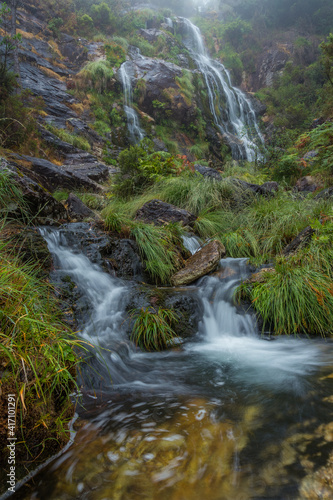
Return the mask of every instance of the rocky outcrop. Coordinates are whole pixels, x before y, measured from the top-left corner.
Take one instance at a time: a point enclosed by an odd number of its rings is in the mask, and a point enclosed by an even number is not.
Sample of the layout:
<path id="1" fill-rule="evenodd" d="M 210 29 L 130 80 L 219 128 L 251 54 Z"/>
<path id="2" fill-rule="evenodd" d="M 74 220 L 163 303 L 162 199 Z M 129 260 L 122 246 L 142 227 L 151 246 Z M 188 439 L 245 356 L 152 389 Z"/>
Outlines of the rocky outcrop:
<path id="1" fill-rule="evenodd" d="M 217 240 L 213 240 L 206 245 L 187 260 L 185 264 L 185 267 L 172 276 L 171 281 L 172 285 L 176 286 L 180 286 L 192 283 L 199 278 L 213 271 L 217 266 L 221 258 L 225 256 L 226 252 L 224 246 Z"/>
<path id="2" fill-rule="evenodd" d="M 176 79 L 183 76 L 181 67 L 167 61 L 142 56 L 136 50 L 132 50 L 131 55 L 131 60 L 127 62 L 131 79 L 132 88 L 135 88 L 138 81 L 144 82 L 144 91 L 140 100 L 140 109 L 155 119 L 159 119 L 162 114 L 166 116 L 172 115 L 173 120 L 188 126 L 195 120 L 197 112 L 196 103 L 187 99 Z"/>
<path id="3" fill-rule="evenodd" d="M 108 167 L 98 162 L 96 158 L 82 151 L 82 152 L 75 155 L 76 161 L 92 160 L 91 163 L 70 163 L 59 166 L 45 159 L 15 154 L 11 155 L 19 165 L 20 170 L 26 175 L 49 191 L 53 192 L 58 189 L 67 189 L 71 190 L 80 189 L 88 189 L 94 192 L 98 192 L 103 191 L 103 187 L 92 179 L 104 180 L 107 178 L 109 171 Z M 67 160 L 70 161 L 70 156 Z"/>
<path id="4" fill-rule="evenodd" d="M 12 172 L 13 179 L 21 189 L 22 193 L 23 201 L 26 205 L 30 215 L 40 218 L 61 219 L 67 219 L 67 212 L 63 205 L 53 198 L 49 191 L 42 186 L 37 182 L 25 174 L 23 169 L 13 162 L 2 160 L 0 167 L 0 169 L 6 169 Z M 13 205 L 10 208 L 9 216 L 16 218 L 22 218 L 22 213 L 19 207 Z"/>
<path id="5" fill-rule="evenodd" d="M 265 196 L 270 196 L 274 194 L 274 192 L 277 192 L 279 187 L 277 182 L 267 182 L 261 185 L 259 185 L 251 183 L 238 179 L 231 179 L 231 182 L 237 187 L 246 192 L 246 191 Z"/>
<path id="6" fill-rule="evenodd" d="M 155 199 L 146 203 L 140 208 L 136 214 L 136 220 L 141 220 L 145 222 L 151 223 L 158 226 L 169 223 L 181 222 L 184 226 L 192 226 L 196 219 L 196 216 L 189 212 L 185 210 L 179 208 L 175 206 L 164 202 L 160 200 Z"/>
<path id="7" fill-rule="evenodd" d="M 222 180 L 222 178 L 219 172 L 216 170 L 212 168 L 204 166 L 197 164 L 195 164 L 194 167 L 196 172 L 200 173 L 204 178 L 212 179 L 217 180 Z"/>
<path id="8" fill-rule="evenodd" d="M 99 217 L 95 213 L 82 202 L 77 196 L 72 193 L 70 193 L 67 200 L 66 205 L 69 217 L 76 220 L 81 220 L 89 218 L 90 219 L 96 219 Z"/>

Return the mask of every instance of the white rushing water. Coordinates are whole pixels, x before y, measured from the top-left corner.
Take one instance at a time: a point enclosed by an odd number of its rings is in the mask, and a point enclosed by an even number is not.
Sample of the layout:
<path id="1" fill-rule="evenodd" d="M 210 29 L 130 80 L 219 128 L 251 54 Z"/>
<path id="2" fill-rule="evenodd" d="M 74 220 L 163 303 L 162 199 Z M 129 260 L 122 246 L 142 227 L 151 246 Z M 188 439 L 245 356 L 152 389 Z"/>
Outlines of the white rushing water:
<path id="1" fill-rule="evenodd" d="M 167 351 L 159 353 L 149 353 L 138 351 L 129 339 L 124 327 L 125 313 L 129 298 L 129 286 L 119 279 L 112 277 L 82 254 L 68 247 L 63 232 L 53 229 L 40 229 L 55 259 L 56 268 L 64 275 L 69 275 L 90 307 L 82 326 L 81 336 L 96 346 L 108 348 L 103 352 L 96 350 L 96 357 L 106 363 L 112 379 L 113 387 L 125 387 L 138 390 L 153 390 L 165 393 L 184 393 L 200 385 L 200 390 L 205 392 L 231 382 L 269 386 L 288 391 L 299 387 L 299 378 L 307 375 L 323 363 L 323 352 L 317 343 L 309 341 L 290 338 L 280 338 L 270 341 L 261 339 L 258 334 L 255 320 L 252 315 L 241 310 L 233 304 L 233 293 L 235 288 L 249 273 L 245 259 L 222 259 L 217 274 L 199 279 L 196 290 L 203 305 L 203 315 L 198 334 L 191 341 L 184 344 L 182 351 Z M 194 253 L 200 243 L 196 238 L 187 237 L 187 246 Z M 206 373 L 208 368 L 214 372 L 209 382 L 199 374 Z"/>
<path id="2" fill-rule="evenodd" d="M 119 74 L 122 82 L 124 97 L 124 110 L 126 115 L 127 121 L 127 125 L 131 141 L 134 143 L 140 142 L 145 136 L 144 132 L 141 128 L 139 122 L 139 118 L 133 106 L 133 97 L 130 74 L 130 62 L 126 60 L 121 66 L 119 70 Z"/>
<path id="3" fill-rule="evenodd" d="M 259 155 L 258 148 L 256 143 L 265 143 L 260 132 L 256 118 L 256 114 L 250 101 L 242 91 L 232 85 L 230 75 L 224 65 L 217 61 L 210 58 L 207 53 L 200 30 L 189 20 L 185 18 L 181 18 L 187 29 L 187 36 L 184 42 L 191 54 L 205 80 L 207 88 L 210 107 L 216 125 L 222 134 L 226 139 L 232 150 L 233 158 L 238 159 L 246 159 L 253 162 Z"/>

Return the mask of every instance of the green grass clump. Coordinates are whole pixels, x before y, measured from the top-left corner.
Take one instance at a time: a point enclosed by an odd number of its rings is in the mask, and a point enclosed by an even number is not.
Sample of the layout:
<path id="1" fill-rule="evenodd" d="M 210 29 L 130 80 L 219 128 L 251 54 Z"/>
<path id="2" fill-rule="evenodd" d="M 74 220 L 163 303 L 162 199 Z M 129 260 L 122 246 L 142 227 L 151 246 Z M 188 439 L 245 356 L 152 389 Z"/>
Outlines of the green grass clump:
<path id="1" fill-rule="evenodd" d="M 237 191 L 237 187 L 233 185 L 227 180 L 218 181 L 207 179 L 197 176 L 185 177 L 181 176 L 167 179 L 158 186 L 160 197 L 163 201 L 170 203 L 187 210 L 197 215 L 204 210 L 217 210 L 223 207 L 229 207 L 234 200 L 235 194 Z"/>
<path id="2" fill-rule="evenodd" d="M 131 235 L 135 240 L 138 245 L 141 254 L 145 262 L 147 271 L 155 282 L 168 283 L 171 277 L 179 267 L 181 261 L 181 257 L 177 247 L 181 248 L 180 234 L 181 230 L 177 224 L 171 224 L 159 227 L 141 222 L 136 222 L 132 224 Z"/>
<path id="3" fill-rule="evenodd" d="M 159 309 L 149 308 L 141 308 L 140 311 L 135 311 L 131 313 L 135 320 L 132 331 L 131 338 L 135 343 L 139 347 L 149 351 L 159 351 L 174 345 L 174 341 L 177 336 L 171 325 L 177 318 L 177 314 L 173 311 L 169 309 L 157 308 Z"/>
<path id="4" fill-rule="evenodd" d="M 79 89 L 86 90 L 90 89 L 95 90 L 101 93 L 108 90 L 110 87 L 111 80 L 113 76 L 113 71 L 110 65 L 111 64 L 104 60 L 97 60 L 99 61 L 88 62 L 76 76 L 76 84 Z"/>
<path id="5" fill-rule="evenodd" d="M 5 169 L 0 169 L 0 216 L 2 220 L 5 220 L 9 212 L 19 210 L 23 216 L 27 209 L 26 204 L 23 199 L 22 193 L 18 185 L 15 181 L 13 175 L 9 170 Z"/>
<path id="6" fill-rule="evenodd" d="M 68 143 L 78 148 L 86 151 L 90 151 L 91 147 L 87 139 L 79 135 L 72 133 L 67 130 L 63 129 L 59 129 L 50 124 L 45 125 L 45 126 L 48 130 L 59 138 L 63 141 Z"/>
<path id="7" fill-rule="evenodd" d="M 37 276 L 37 270 L 31 265 L 22 263 L 19 258 L 8 254 L 6 244 L 2 242 L 0 252 L 0 360 L 2 371 L 0 390 L 4 396 L 9 391 L 17 395 L 18 420 L 21 424 L 19 430 L 24 441 L 33 428 L 35 433 L 39 434 L 39 427 L 47 429 L 40 445 L 43 449 L 47 440 L 59 439 L 59 426 L 50 415 L 55 415 L 61 419 L 61 413 L 70 406 L 69 395 L 75 386 L 75 367 L 80 359 L 73 349 L 81 344 L 61 319 L 61 314 L 54 297 L 52 287 Z M 37 452 L 31 450 L 32 456 Z M 29 447 L 29 438 L 26 445 Z"/>
<path id="8" fill-rule="evenodd" d="M 263 330 L 268 329 L 276 334 L 296 334 L 301 333 L 327 335 L 333 332 L 333 288 L 331 279 L 327 276 L 308 266 L 298 266 L 291 260 L 282 259 L 276 264 L 275 272 L 266 274 L 264 283 L 258 283 L 241 285 L 240 292 L 251 300 L 253 307 L 263 320 Z"/>

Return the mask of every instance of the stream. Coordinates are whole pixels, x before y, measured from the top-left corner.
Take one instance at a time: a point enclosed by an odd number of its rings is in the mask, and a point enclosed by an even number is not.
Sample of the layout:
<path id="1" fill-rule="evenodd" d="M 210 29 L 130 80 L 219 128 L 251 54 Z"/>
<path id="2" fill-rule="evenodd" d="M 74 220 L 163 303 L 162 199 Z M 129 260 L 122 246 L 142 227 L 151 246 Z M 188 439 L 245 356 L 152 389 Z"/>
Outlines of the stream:
<path id="1" fill-rule="evenodd" d="M 112 276 L 70 244 L 60 229 L 42 228 L 42 233 L 54 258 L 55 276 L 69 276 L 79 289 L 82 311 L 79 336 L 95 346 L 86 364 L 82 364 L 78 378 L 84 397 L 75 394 L 81 419 L 73 445 L 20 488 L 13 498 L 64 500 L 71 499 L 106 500 L 156 499 L 161 500 L 279 500 L 317 498 L 311 495 L 316 472 L 327 464 L 333 441 L 332 410 L 333 345 L 330 341 L 281 337 L 271 340 L 260 336 L 253 315 L 234 305 L 232 297 L 235 287 L 250 274 L 246 259 L 222 259 L 216 273 L 202 278 L 191 287 L 202 303 L 202 317 L 197 334 L 171 350 L 157 353 L 142 352 L 130 342 L 125 326 L 126 311 L 131 283 Z M 189 236 L 183 243 L 194 253 L 200 244 Z"/>

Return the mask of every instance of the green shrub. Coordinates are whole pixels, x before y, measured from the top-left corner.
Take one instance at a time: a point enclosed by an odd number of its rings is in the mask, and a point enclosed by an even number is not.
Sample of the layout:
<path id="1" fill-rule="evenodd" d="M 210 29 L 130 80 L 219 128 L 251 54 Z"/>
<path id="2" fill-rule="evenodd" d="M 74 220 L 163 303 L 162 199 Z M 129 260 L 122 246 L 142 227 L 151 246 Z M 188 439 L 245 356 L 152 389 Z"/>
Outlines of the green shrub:
<path id="1" fill-rule="evenodd" d="M 123 46 L 112 41 L 112 42 L 105 44 L 104 48 L 108 63 L 113 67 L 115 67 L 119 68 L 122 63 L 125 62 L 126 58 L 126 51 L 123 47 Z"/>
<path id="2" fill-rule="evenodd" d="M 133 311 L 132 316 L 135 320 L 132 331 L 131 338 L 135 343 L 138 346 L 149 351 L 158 351 L 174 345 L 174 341 L 177 336 L 172 328 L 171 323 L 177 319 L 177 314 L 172 310 L 160 308 L 156 309 L 152 308 L 141 308 L 140 311 Z"/>
<path id="3" fill-rule="evenodd" d="M 175 158 L 168 153 L 160 152 L 154 152 L 152 145 L 146 140 L 133 146 L 128 149 L 121 152 L 118 158 L 120 172 L 115 178 L 114 192 L 118 196 L 127 199 L 132 196 L 142 193 L 144 190 L 166 177 L 174 175 L 178 175 L 182 172 L 187 170 L 188 165 L 183 163 L 181 159 Z"/>

